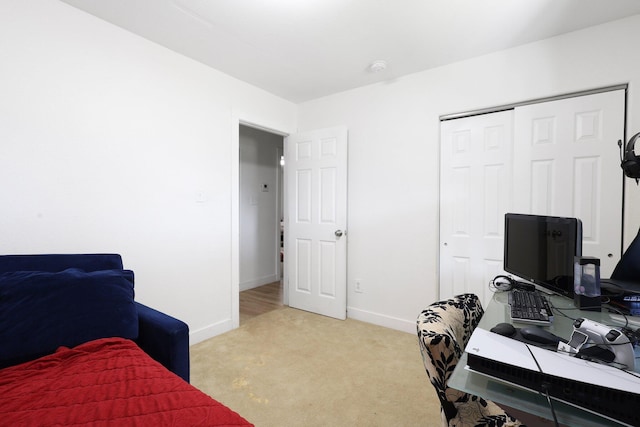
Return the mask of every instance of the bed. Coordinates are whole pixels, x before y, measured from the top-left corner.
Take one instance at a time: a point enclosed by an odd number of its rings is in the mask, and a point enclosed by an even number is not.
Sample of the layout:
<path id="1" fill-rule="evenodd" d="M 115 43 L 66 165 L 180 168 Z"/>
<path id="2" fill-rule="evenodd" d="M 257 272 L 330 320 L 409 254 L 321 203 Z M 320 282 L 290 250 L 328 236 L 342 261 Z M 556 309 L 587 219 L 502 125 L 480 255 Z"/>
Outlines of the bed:
<path id="1" fill-rule="evenodd" d="M 19 426 L 71 426 L 75 425 L 118 426 L 251 426 L 248 421 L 232 410 L 189 384 L 188 345 L 188 327 L 183 322 L 135 302 L 133 296 L 133 272 L 122 269 L 120 256 L 112 254 L 86 255 L 20 255 L 0 256 L 0 387 L 0 424 Z"/>

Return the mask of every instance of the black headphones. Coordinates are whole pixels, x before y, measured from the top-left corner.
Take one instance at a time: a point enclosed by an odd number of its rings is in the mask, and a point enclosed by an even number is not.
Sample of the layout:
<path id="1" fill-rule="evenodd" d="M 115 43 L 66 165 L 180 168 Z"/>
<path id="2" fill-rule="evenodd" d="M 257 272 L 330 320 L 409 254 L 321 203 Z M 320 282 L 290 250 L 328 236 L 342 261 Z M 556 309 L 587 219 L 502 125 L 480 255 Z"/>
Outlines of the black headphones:
<path id="1" fill-rule="evenodd" d="M 512 278 L 508 276 L 502 275 L 498 275 L 493 279 L 491 283 L 496 290 L 502 291 L 506 291 L 510 290 L 515 287 L 516 281 Z"/>
<path id="2" fill-rule="evenodd" d="M 640 138 L 640 133 L 637 133 L 629 140 L 625 147 L 624 154 L 621 162 L 621 166 L 624 172 L 627 177 L 636 179 L 636 180 L 640 179 L 640 157 L 636 156 L 634 149 L 636 141 Z"/>
<path id="3" fill-rule="evenodd" d="M 536 287 L 532 284 L 524 282 L 521 282 L 509 276 L 503 275 L 497 275 L 490 283 L 490 288 L 496 291 L 509 291 L 513 289 L 518 289 L 526 291 L 535 291 Z"/>

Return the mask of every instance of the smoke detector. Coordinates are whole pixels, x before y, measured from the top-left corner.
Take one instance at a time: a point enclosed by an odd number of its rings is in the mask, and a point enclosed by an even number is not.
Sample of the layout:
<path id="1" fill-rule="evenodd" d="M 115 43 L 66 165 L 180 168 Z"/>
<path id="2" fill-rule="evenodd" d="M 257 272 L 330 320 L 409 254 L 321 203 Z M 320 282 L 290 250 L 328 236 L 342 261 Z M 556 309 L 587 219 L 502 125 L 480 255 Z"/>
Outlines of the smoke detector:
<path id="1" fill-rule="evenodd" d="M 387 68 L 387 64 L 386 61 L 382 60 L 377 60 L 375 61 L 374 61 L 370 64 L 369 69 L 371 72 L 376 73 L 383 71 Z"/>

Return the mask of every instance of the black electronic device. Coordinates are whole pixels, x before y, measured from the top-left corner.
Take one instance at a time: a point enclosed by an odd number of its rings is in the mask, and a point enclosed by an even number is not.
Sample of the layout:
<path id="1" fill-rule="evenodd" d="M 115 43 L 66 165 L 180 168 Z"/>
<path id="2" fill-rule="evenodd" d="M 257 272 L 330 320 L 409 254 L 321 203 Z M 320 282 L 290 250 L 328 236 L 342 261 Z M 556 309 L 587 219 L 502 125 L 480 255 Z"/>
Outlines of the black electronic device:
<path id="1" fill-rule="evenodd" d="M 573 297 L 574 291 L 574 256 L 582 256 L 582 222 L 576 218 L 510 213 L 506 213 L 505 218 L 504 251 L 504 262 L 503 267 L 505 271 L 553 292 L 569 297 Z"/>
<path id="2" fill-rule="evenodd" d="M 490 331 L 506 337 L 513 337 L 517 334 L 517 330 L 512 324 L 503 322 L 504 323 L 498 323 L 497 325 L 490 329 Z"/>
<path id="3" fill-rule="evenodd" d="M 636 156 L 634 149 L 637 140 L 640 139 L 640 132 L 631 137 L 628 142 L 625 146 L 623 157 L 621 162 L 621 166 L 624 172 L 627 177 L 636 179 L 636 180 L 640 179 L 640 157 Z"/>
<path id="4" fill-rule="evenodd" d="M 490 329 L 490 332 L 531 345 L 552 351 L 556 351 L 558 347 L 558 343 L 567 341 L 538 326 L 534 326 L 521 328 L 517 328 L 510 323 L 499 323 Z"/>
<path id="5" fill-rule="evenodd" d="M 542 344 L 549 345 L 557 345 L 563 339 L 546 330 L 536 326 L 529 327 L 521 328 L 520 331 L 521 336 L 526 340 L 531 341 Z"/>

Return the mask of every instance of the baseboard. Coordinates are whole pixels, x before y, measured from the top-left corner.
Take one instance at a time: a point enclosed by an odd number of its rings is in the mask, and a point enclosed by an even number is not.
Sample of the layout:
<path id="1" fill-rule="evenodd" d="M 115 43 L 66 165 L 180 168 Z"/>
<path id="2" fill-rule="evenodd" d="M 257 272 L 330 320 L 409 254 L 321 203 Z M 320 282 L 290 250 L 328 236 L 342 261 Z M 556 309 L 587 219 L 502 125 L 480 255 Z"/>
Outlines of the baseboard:
<path id="1" fill-rule="evenodd" d="M 243 282 L 239 284 L 239 291 L 243 291 L 251 289 L 268 284 L 272 283 L 278 280 L 277 275 L 273 274 L 273 275 L 266 276 L 258 278 Z"/>
<path id="2" fill-rule="evenodd" d="M 193 345 L 226 332 L 231 331 L 233 328 L 232 319 L 226 319 L 221 321 L 204 327 L 194 331 L 190 331 L 189 336 L 189 345 Z"/>
<path id="3" fill-rule="evenodd" d="M 415 321 L 410 321 L 376 313 L 351 307 L 347 307 L 347 314 L 348 318 L 369 323 L 412 334 L 416 334 L 416 325 Z M 232 330 L 233 326 L 231 319 L 226 319 L 221 321 L 190 332 L 189 336 L 190 346 Z"/>
<path id="4" fill-rule="evenodd" d="M 361 321 L 408 333 L 415 334 L 416 332 L 416 322 L 397 318 L 351 307 L 347 307 L 347 316 L 352 319 Z"/>

